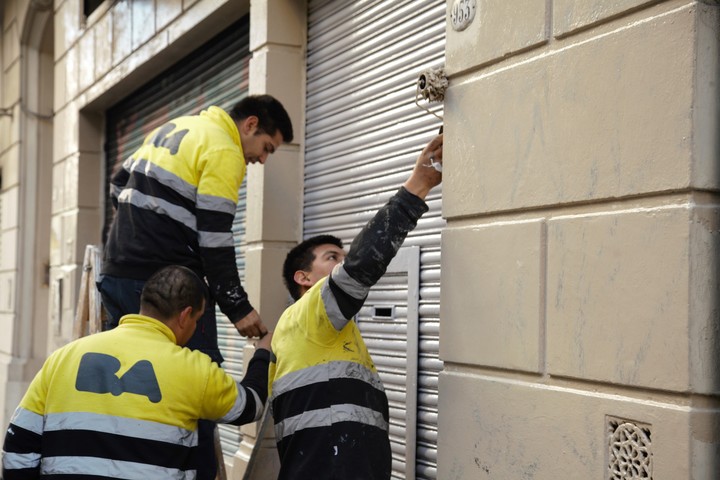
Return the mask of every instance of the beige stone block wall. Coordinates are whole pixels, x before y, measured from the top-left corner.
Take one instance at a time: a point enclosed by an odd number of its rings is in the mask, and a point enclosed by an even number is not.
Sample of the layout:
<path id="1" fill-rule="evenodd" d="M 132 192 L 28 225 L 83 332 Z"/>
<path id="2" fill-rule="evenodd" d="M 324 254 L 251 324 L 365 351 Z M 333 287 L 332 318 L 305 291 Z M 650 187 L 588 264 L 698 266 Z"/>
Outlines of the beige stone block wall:
<path id="1" fill-rule="evenodd" d="M 18 268 L 17 253 L 20 230 L 18 211 L 20 188 L 20 143 L 18 122 L 20 97 L 20 49 L 19 40 L 22 16 L 18 14 L 18 7 L 10 2 L 1 3 L 3 29 L 0 69 L 0 108 L 10 115 L 1 115 L 3 132 L 0 136 L 0 168 L 2 179 L 0 190 L 0 322 L 3 339 L 0 344 L 0 399 L 8 396 L 13 399 L 10 406 L 0 400 L 0 423 L 5 425 L 15 407 L 15 399 L 21 385 L 18 381 L 18 368 L 14 365 L 13 356 L 17 349 L 15 342 L 17 337 L 15 325 L 17 316 L 15 310 L 17 304 Z"/>
<path id="2" fill-rule="evenodd" d="M 715 1 L 578 1 L 530 2 L 510 11 L 507 2 L 479 2 L 475 20 L 465 31 L 454 31 L 448 18 L 446 67 L 450 77 L 444 113 L 446 131 L 443 212 L 449 221 L 443 235 L 440 353 L 445 365 L 440 381 L 438 478 L 616 479 L 610 473 L 612 428 L 635 428 L 647 433 L 646 442 L 632 445 L 650 451 L 652 478 L 711 480 L 720 472 L 720 423 L 717 253 L 720 246 L 718 180 L 720 101 L 718 96 L 720 7 Z"/>
<path id="3" fill-rule="evenodd" d="M 445 193 L 445 212 L 450 216 L 463 215 L 667 191 L 690 186 L 692 168 L 690 162 L 677 160 L 692 155 L 692 111 L 694 87 L 695 16 L 682 9 L 643 19 L 633 25 L 539 54 L 515 65 L 472 76 L 448 92 L 445 117 L 459 140 L 448 144 L 449 170 L 444 180 L 458 186 Z M 456 160 L 468 156 L 478 160 L 459 168 L 451 168 Z M 486 142 L 479 151 L 477 137 L 513 140 Z"/>
<path id="4" fill-rule="evenodd" d="M 715 335 L 691 335 L 690 325 L 701 321 L 705 332 L 712 331 L 711 318 L 690 317 L 696 307 L 690 303 L 690 292 L 703 286 L 698 281 L 708 273 L 709 266 L 698 272 L 691 271 L 691 244 L 699 233 L 692 203 L 669 205 L 552 219 L 549 223 L 548 244 L 548 315 L 547 339 L 548 351 L 548 372 L 552 375 L 590 379 L 605 382 L 666 390 L 717 393 L 694 384 L 692 377 L 707 387 L 708 381 L 701 378 L 713 372 L 703 368 L 707 361 L 691 363 L 690 348 L 706 350 L 719 339 Z M 693 251 L 693 254 L 708 258 L 711 248 Z M 713 299 L 694 297 L 694 301 L 706 303 Z M 716 249 L 717 239 L 709 244 Z"/>
<path id="5" fill-rule="evenodd" d="M 663 395 L 650 399 L 646 395 L 606 388 L 587 389 L 570 385 L 553 386 L 525 377 L 516 378 L 482 375 L 460 371 L 441 373 L 439 403 L 441 414 L 439 425 L 439 478 L 478 479 L 512 479 L 531 478 L 537 480 L 576 479 L 606 480 L 605 472 L 613 457 L 607 440 L 611 434 L 608 429 L 615 419 L 631 419 L 649 434 L 643 444 L 652 447 L 652 477 L 623 477 L 629 478 L 678 479 L 714 479 L 719 467 L 717 455 L 709 456 L 703 451 L 708 443 L 717 441 L 718 413 L 705 411 Z M 702 438 L 696 438 L 698 430 L 702 431 Z M 444 448 L 449 441 L 451 448 Z"/>
<path id="6" fill-rule="evenodd" d="M 453 35 L 449 30 L 446 42 L 446 69 L 450 72 L 458 72 L 481 65 L 493 62 L 547 42 L 549 36 L 546 25 L 548 3 L 544 0 L 528 0 L 521 2 L 511 2 L 503 0 L 489 0 L 485 2 L 479 2 L 474 21 L 459 35 Z"/>
<path id="7" fill-rule="evenodd" d="M 443 268 L 441 282 L 443 288 L 440 356 L 446 361 L 467 364 L 476 364 L 538 373 L 542 367 L 541 360 L 540 341 L 544 318 L 542 293 L 544 286 L 544 222 L 537 220 L 521 220 L 516 222 L 503 222 L 469 227 L 445 229 L 442 236 L 443 261 L 450 268 Z M 468 286 L 472 286 L 473 294 L 468 296 Z M 467 328 L 470 323 L 474 328 Z"/>
<path id="8" fill-rule="evenodd" d="M 578 2 L 571 0 L 554 0 L 553 5 L 553 36 L 561 37 L 583 28 L 606 21 L 612 17 L 626 13 L 633 9 L 641 8 L 655 2 L 651 0 L 598 0 L 591 2 Z"/>

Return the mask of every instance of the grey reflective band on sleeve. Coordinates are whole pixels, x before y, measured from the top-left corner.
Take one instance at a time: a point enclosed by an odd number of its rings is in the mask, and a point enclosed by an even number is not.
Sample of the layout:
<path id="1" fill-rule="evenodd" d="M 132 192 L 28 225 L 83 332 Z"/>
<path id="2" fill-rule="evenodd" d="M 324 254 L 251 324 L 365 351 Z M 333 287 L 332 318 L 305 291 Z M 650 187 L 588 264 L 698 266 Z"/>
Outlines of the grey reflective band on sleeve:
<path id="1" fill-rule="evenodd" d="M 115 198 L 119 198 L 118 197 L 123 189 L 124 188 L 114 184 L 111 184 L 111 196 Z"/>
<path id="2" fill-rule="evenodd" d="M 341 331 L 350 320 L 346 318 L 339 306 L 338 302 L 330 287 L 330 279 L 334 282 L 336 286 L 353 298 L 360 300 L 364 299 L 369 291 L 369 287 L 363 285 L 348 275 L 343 264 L 338 264 L 333 269 L 329 278 L 321 288 L 321 297 L 325 306 L 326 312 L 332 324 L 337 331 Z"/>
<path id="3" fill-rule="evenodd" d="M 42 435 L 43 429 L 44 418 L 43 416 L 21 407 L 17 407 L 10 421 L 10 423 L 18 426 L 35 434 Z"/>
<path id="4" fill-rule="evenodd" d="M 343 264 L 337 264 L 334 268 L 331 274 L 331 277 L 337 286 L 353 298 L 360 299 L 364 299 L 371 288 L 362 284 L 350 276 L 345 269 Z"/>
<path id="5" fill-rule="evenodd" d="M 236 399 L 233 405 L 227 413 L 217 421 L 220 423 L 229 423 L 241 416 L 245 409 L 247 402 L 245 388 L 236 381 L 237 395 Z"/>
<path id="6" fill-rule="evenodd" d="M 206 248 L 234 247 L 234 241 L 232 232 L 216 232 L 198 231 L 198 241 L 200 246 Z"/>
<path id="7" fill-rule="evenodd" d="M 4 469 L 15 470 L 36 468 L 40 463 L 41 457 L 41 453 L 24 453 L 24 454 L 9 452 L 3 452 L 2 464 Z"/>
<path id="8" fill-rule="evenodd" d="M 248 388 L 248 389 L 252 394 L 255 400 L 256 410 L 254 418 L 254 421 L 261 420 L 264 409 L 264 405 L 259 396 L 257 392 L 255 392 L 252 388 Z"/>
<path id="9" fill-rule="evenodd" d="M 122 168 L 129 173 L 132 169 L 132 166 L 135 161 L 135 159 L 131 157 L 128 157 L 122 164 Z"/>
<path id="10" fill-rule="evenodd" d="M 337 332 L 341 331 L 350 320 L 345 318 L 339 307 L 337 300 L 330 287 L 329 279 L 327 279 L 321 289 L 320 295 L 325 307 L 326 312 L 331 323 Z"/>
<path id="11" fill-rule="evenodd" d="M 237 209 L 237 204 L 231 200 L 226 198 L 211 195 L 201 194 L 197 195 L 196 207 L 199 209 L 209 210 L 228 214 L 234 216 Z"/>

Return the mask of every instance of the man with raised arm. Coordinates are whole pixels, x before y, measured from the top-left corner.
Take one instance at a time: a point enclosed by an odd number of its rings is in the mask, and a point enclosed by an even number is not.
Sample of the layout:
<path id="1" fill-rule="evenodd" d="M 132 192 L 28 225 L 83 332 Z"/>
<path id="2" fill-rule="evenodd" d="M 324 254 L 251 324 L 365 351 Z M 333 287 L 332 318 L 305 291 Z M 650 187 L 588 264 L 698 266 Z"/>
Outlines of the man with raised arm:
<path id="1" fill-rule="evenodd" d="M 283 313 L 274 333 L 269 377 L 270 401 L 281 464 L 279 479 L 350 480 L 390 479 L 392 462 L 388 431 L 389 414 L 387 397 L 380 378 L 353 317 L 361 308 L 371 287 L 378 281 L 408 234 L 428 208 L 424 201 L 428 193 L 441 182 L 442 148 L 444 138 L 440 135 L 433 139 L 421 153 L 408 180 L 356 237 L 346 256 L 339 238 L 327 235 L 307 239 L 288 253 L 283 270 L 285 283 L 296 302 Z"/>

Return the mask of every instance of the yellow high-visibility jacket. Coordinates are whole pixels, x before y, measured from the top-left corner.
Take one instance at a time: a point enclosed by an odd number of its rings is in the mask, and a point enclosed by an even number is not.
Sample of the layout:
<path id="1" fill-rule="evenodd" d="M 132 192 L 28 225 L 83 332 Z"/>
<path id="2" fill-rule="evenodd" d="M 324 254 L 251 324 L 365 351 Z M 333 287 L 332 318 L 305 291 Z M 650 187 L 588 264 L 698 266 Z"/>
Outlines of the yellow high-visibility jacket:
<path id="1" fill-rule="evenodd" d="M 193 455 L 197 442 L 197 423 L 199 418 L 235 424 L 249 423 L 260 418 L 267 395 L 268 350 L 258 350 L 249 365 L 247 375 L 239 384 L 205 354 L 176 345 L 173 332 L 161 322 L 141 315 L 126 315 L 115 329 L 79 339 L 55 351 L 34 379 L 16 411 L 7 430 L 3 453 L 2 471 L 4 480 L 47 478 L 62 475 L 149 479 L 195 479 Z"/>
<path id="2" fill-rule="evenodd" d="M 110 230 L 104 252 L 103 274 L 144 281 L 157 270 L 168 265 L 184 265 L 208 280 L 212 296 L 224 314 L 233 322 L 245 317 L 253 309 L 238 277 L 232 228 L 238 201 L 238 193 L 246 172 L 246 164 L 237 127 L 233 119 L 220 107 L 211 107 L 197 115 L 178 117 L 166 123 L 149 134 L 141 147 L 126 160 L 111 180 L 111 196 L 117 209 L 116 217 Z"/>
<path id="3" fill-rule="evenodd" d="M 363 305 L 369 290 L 380 278 L 408 234 L 428 208 L 424 201 L 401 187 L 398 192 L 376 214 L 356 237 L 343 264 L 336 265 L 330 276 L 319 281 L 283 313 L 273 335 L 269 379 L 270 403 L 275 425 L 275 435 L 281 463 L 279 480 L 307 479 L 320 480 L 388 480 L 392 473 L 392 457 L 389 439 L 389 405 L 382 381 L 359 330 L 353 318 Z"/>

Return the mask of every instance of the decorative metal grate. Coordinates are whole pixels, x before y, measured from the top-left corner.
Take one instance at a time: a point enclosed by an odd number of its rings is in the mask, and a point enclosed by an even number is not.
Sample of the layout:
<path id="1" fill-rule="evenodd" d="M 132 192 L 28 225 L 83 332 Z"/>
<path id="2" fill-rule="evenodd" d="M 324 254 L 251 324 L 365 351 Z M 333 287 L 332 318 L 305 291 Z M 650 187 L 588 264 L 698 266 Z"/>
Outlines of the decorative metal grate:
<path id="1" fill-rule="evenodd" d="M 640 424 L 634 421 L 608 417 L 607 421 L 608 443 L 608 480 L 652 480 L 652 453 L 651 430 L 650 425 Z"/>

